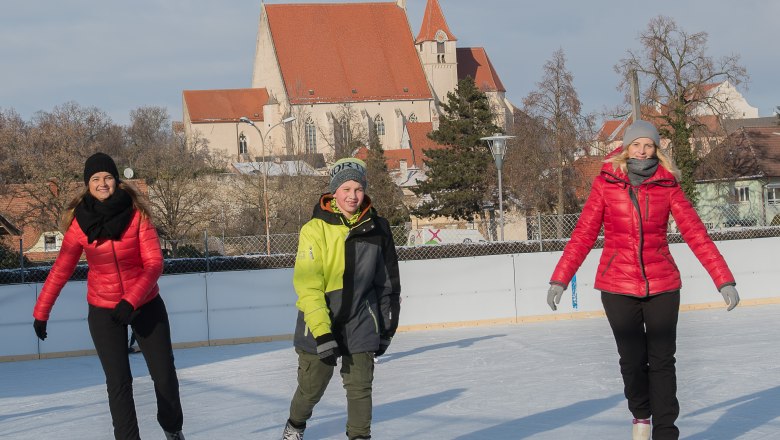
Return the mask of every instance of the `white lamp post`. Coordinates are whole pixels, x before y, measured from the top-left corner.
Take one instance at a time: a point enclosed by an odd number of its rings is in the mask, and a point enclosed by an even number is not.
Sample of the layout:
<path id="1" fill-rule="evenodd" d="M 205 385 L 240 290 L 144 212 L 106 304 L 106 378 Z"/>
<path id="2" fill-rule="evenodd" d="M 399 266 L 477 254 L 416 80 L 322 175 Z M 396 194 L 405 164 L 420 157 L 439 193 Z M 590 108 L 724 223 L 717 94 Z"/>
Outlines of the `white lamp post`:
<path id="1" fill-rule="evenodd" d="M 239 121 L 250 125 L 254 127 L 260 135 L 263 163 L 262 178 L 265 228 L 267 255 L 270 255 L 270 238 L 269 213 L 267 191 L 267 180 L 268 168 L 265 156 L 265 136 L 274 128 L 280 125 L 292 122 L 296 119 L 294 116 L 290 116 L 275 124 L 268 129 L 264 135 L 258 127 L 248 117 L 240 117 Z"/>
<path id="2" fill-rule="evenodd" d="M 500 235 L 501 241 L 504 241 L 504 217 L 503 208 L 502 185 L 502 172 L 503 160 L 506 153 L 506 140 L 516 137 L 514 136 L 508 136 L 497 133 L 492 136 L 480 138 L 487 142 L 494 159 L 497 168 L 498 178 L 499 207 L 500 217 Z"/>

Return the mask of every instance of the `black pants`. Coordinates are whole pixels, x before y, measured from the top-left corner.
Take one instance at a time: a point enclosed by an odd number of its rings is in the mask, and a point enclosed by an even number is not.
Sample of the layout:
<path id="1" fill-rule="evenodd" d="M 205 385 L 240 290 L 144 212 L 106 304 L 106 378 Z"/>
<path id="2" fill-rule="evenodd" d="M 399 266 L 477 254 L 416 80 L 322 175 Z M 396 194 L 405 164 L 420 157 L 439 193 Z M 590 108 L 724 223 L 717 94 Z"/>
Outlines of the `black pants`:
<path id="1" fill-rule="evenodd" d="M 132 329 L 135 333 L 153 381 L 157 403 L 157 419 L 161 427 L 167 432 L 176 432 L 182 429 L 183 417 L 179 394 L 179 386 L 175 367 L 167 312 L 162 298 L 158 296 L 137 310 L 131 322 Z M 111 309 L 101 308 L 90 305 L 88 317 L 89 329 L 106 377 L 109 405 L 113 423 L 115 440 L 140 440 L 132 389 L 132 378 L 127 347 L 127 326 L 117 324 L 110 318 Z"/>
<path id="2" fill-rule="evenodd" d="M 679 413 L 679 405 L 676 395 L 676 377 L 675 366 L 676 336 L 680 299 L 679 291 L 654 296 L 641 298 L 602 292 L 602 302 L 615 338 L 620 359 L 620 367 L 624 385 L 624 393 L 628 401 L 628 407 L 634 417 L 643 419 L 652 418 L 654 440 L 678 440 L 680 430 L 674 425 Z"/>

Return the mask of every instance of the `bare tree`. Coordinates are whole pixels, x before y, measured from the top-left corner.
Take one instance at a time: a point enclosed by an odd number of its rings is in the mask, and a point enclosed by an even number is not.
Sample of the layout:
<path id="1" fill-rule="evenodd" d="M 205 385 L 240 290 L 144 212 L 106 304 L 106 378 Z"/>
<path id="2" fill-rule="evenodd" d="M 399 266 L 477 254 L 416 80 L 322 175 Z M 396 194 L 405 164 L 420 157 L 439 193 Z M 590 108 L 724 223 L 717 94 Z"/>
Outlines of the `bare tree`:
<path id="1" fill-rule="evenodd" d="M 22 170 L 21 182 L 26 183 L 15 187 L 15 196 L 27 202 L 27 207 L 17 221 L 22 225 L 33 224 L 43 230 L 56 230 L 63 213 L 69 201 L 83 189 L 83 168 L 85 159 L 96 151 L 113 152 L 121 149 L 120 131 L 105 113 L 93 107 L 81 107 L 73 101 L 54 108 L 53 112 L 39 112 L 34 116 L 29 128 L 18 144 L 23 147 L 14 152 L 13 160 Z"/>
<path id="2" fill-rule="evenodd" d="M 544 168 L 553 172 L 556 177 L 555 187 L 556 193 L 555 212 L 560 215 L 575 207 L 571 181 L 567 177 L 567 170 L 571 170 L 572 165 L 578 154 L 584 153 L 584 146 L 591 137 L 592 117 L 583 115 L 581 103 L 573 83 L 573 76 L 566 66 L 566 59 L 563 49 L 558 49 L 544 65 L 544 74 L 536 89 L 524 99 L 524 110 L 530 117 L 535 119 L 543 129 L 543 135 L 535 135 L 538 140 L 544 142 L 537 147 L 551 154 L 542 153 L 542 157 L 551 159 Z"/>
<path id="3" fill-rule="evenodd" d="M 369 136 L 369 127 L 365 117 L 355 108 L 350 103 L 340 105 L 329 115 L 330 123 L 327 127 L 318 126 L 318 130 L 320 134 L 332 153 L 331 159 L 335 161 L 341 158 L 348 157 L 358 148 L 368 144 Z"/>
<path id="4" fill-rule="evenodd" d="M 703 126 L 697 115 L 704 109 L 715 115 L 727 113 L 729 109 L 728 102 L 717 95 L 707 93 L 706 86 L 728 80 L 737 87 L 748 80 L 747 70 L 740 64 L 740 57 L 736 54 L 728 55 L 716 60 L 707 54 L 708 33 L 704 32 L 689 33 L 680 28 L 672 18 L 659 16 L 650 21 L 646 29 L 639 36 L 641 47 L 639 51 L 629 50 L 626 57 L 620 60 L 614 69 L 623 79 L 619 87 L 626 90 L 628 73 L 635 69 L 641 76 L 641 99 L 643 104 L 651 106 L 658 110 L 657 117 L 661 123 L 659 129 L 661 135 L 672 140 L 672 156 L 682 173 L 681 186 L 692 201 L 697 201 L 693 174 L 698 164 L 697 154 L 690 142 L 695 132 Z"/>

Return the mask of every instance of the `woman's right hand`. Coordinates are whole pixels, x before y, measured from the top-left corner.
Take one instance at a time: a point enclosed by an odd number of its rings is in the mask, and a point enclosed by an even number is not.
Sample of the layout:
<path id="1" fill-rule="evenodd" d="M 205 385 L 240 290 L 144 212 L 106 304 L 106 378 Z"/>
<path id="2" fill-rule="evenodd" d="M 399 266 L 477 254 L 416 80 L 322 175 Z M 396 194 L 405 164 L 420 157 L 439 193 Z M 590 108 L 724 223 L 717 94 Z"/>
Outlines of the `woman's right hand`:
<path id="1" fill-rule="evenodd" d="M 551 283 L 548 291 L 547 298 L 547 302 L 550 307 L 553 311 L 557 311 L 557 304 L 559 304 L 564 290 L 564 287 L 558 284 Z"/>
<path id="2" fill-rule="evenodd" d="M 40 340 L 45 340 L 47 336 L 47 330 L 46 332 L 47 325 L 47 321 L 43 321 L 41 320 L 35 319 L 33 325 L 35 332 L 37 336 Z"/>

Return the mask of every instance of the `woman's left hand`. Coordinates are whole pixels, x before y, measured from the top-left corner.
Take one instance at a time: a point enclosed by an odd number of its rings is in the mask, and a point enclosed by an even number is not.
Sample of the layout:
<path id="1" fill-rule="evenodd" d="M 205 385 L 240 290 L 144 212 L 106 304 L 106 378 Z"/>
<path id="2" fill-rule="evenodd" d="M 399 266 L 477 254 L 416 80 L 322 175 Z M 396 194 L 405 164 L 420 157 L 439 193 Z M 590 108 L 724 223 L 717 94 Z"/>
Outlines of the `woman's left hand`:
<path id="1" fill-rule="evenodd" d="M 727 305 L 727 312 L 733 309 L 739 304 L 739 295 L 734 285 L 726 285 L 720 289 L 720 293 L 721 293 Z"/>
<path id="2" fill-rule="evenodd" d="M 127 301 L 123 299 L 119 301 L 111 313 L 111 317 L 117 324 L 124 325 L 128 325 L 132 319 L 132 313 L 134 310 L 133 306 Z"/>

